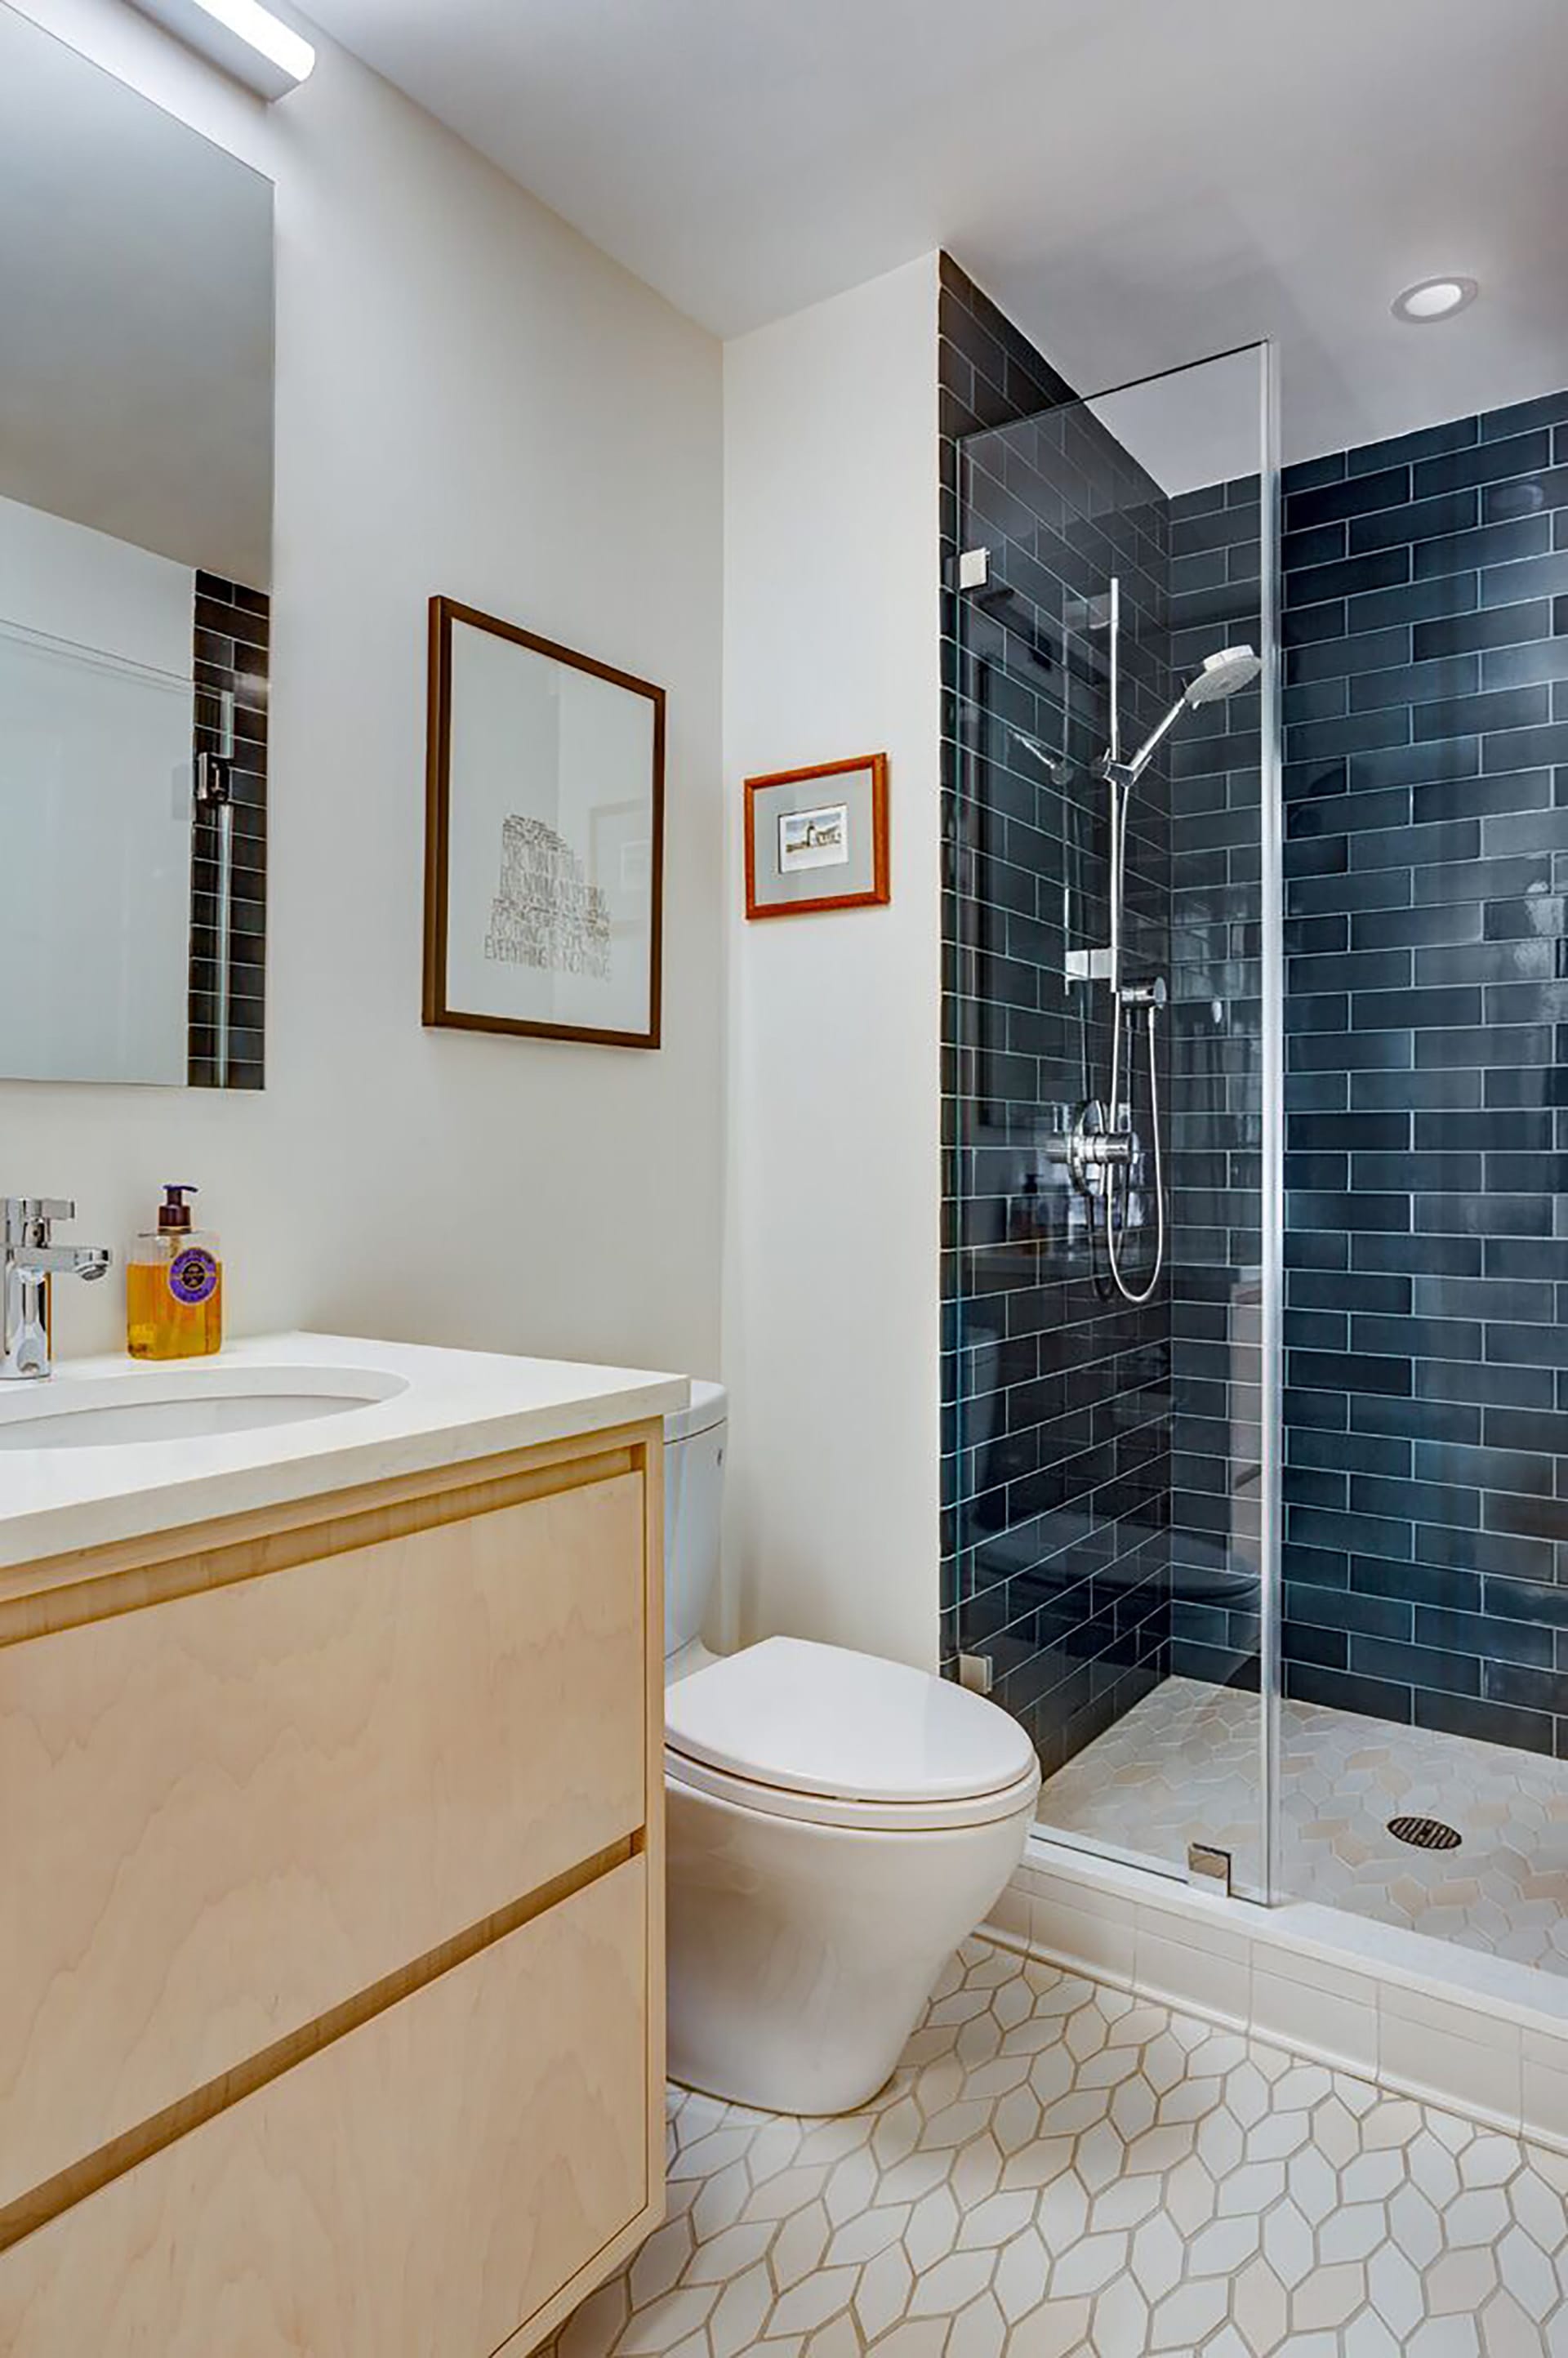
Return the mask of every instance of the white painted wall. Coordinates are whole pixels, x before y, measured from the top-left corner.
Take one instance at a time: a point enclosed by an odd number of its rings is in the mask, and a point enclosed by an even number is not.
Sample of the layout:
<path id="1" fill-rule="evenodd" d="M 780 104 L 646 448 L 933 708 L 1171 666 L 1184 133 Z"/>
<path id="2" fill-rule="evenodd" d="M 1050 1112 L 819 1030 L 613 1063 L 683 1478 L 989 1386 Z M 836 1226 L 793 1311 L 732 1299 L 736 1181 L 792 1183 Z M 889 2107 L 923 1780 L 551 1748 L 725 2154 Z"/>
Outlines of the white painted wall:
<path id="1" fill-rule="evenodd" d="M 719 1354 L 723 934 L 719 793 L 721 364 L 720 347 L 355 61 L 324 41 L 313 81 L 269 114 L 116 0 L 25 0 L 24 10 L 276 179 L 278 336 L 268 1090 L 261 1097 L 0 1084 L 0 1187 L 78 1197 L 81 1238 L 120 1244 L 146 1219 L 166 1178 L 200 1183 L 200 1218 L 224 1234 L 232 1326 L 249 1333 L 292 1324 L 710 1371 Z M 527 624 L 669 689 L 665 1048 L 657 1054 L 428 1033 L 419 1025 L 426 600 L 437 590 Z M 56 1338 L 67 1352 L 123 1341 L 118 1285 L 59 1288 Z"/>
<path id="2" fill-rule="evenodd" d="M 730 1094 L 724 1362 L 733 1398 L 722 1636 L 729 1641 L 784 1630 L 934 1666 L 937 1651 L 940 891 L 936 258 L 930 256 L 725 347 L 725 770 L 729 795 Z M 891 755 L 892 900 L 888 907 L 745 924 L 740 915 L 740 781 L 746 775 L 878 750 Z"/>

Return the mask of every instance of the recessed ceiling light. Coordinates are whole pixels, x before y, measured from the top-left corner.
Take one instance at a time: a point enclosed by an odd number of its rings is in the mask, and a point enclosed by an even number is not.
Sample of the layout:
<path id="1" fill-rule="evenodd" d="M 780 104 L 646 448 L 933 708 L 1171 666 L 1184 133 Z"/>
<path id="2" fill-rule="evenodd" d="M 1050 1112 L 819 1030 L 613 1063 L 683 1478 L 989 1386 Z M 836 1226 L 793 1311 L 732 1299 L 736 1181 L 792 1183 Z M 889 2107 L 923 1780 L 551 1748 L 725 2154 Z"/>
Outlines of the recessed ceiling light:
<path id="1" fill-rule="evenodd" d="M 276 100 L 306 80 L 314 68 L 316 53 L 311 43 L 257 0 L 133 0 L 131 4 L 268 101 Z"/>
<path id="2" fill-rule="evenodd" d="M 1475 279 L 1454 276 L 1441 276 L 1423 280 L 1403 289 L 1390 306 L 1394 316 L 1408 324 L 1429 324 L 1453 316 L 1474 301 L 1479 289 Z"/>

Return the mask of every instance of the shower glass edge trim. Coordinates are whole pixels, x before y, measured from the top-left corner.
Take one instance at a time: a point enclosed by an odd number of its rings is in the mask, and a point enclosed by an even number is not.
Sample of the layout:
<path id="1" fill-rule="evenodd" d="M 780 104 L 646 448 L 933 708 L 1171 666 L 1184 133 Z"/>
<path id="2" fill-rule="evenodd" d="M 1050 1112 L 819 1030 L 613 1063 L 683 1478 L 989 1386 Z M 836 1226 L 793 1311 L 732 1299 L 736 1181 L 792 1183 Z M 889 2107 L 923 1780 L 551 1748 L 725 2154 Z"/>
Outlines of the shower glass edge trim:
<path id="1" fill-rule="evenodd" d="M 997 1387 L 1017 1385 L 1024 1426 L 1057 1414 L 1013 1340 L 1040 1329 L 1029 1304 L 1015 1327 L 1008 1315 L 971 1320 L 976 1304 L 1001 1308 L 1053 1161 L 1073 1167 L 1065 1135 L 1037 1136 L 1030 1172 L 1030 1148 L 1006 1102 L 991 1108 L 992 1087 L 981 1068 L 993 1051 L 1015 1066 L 1028 1062 L 1001 1019 L 1016 996 L 1020 1008 L 1058 1009 L 1088 1044 L 1093 994 L 1104 989 L 1089 950 L 1067 958 L 1065 1005 L 1046 979 L 1052 955 L 1044 936 L 1064 925 L 1078 942 L 1094 940 L 1095 853 L 1086 829 L 1104 830 L 1092 780 L 1104 773 L 1103 739 L 1081 704 L 1108 697 L 1112 735 L 1124 717 L 1137 739 L 1161 708 L 1161 682 L 1167 699 L 1200 655 L 1206 666 L 1217 658 L 1203 633 L 1223 633 L 1222 653 L 1257 634 L 1258 698 L 1250 719 L 1241 717 L 1216 734 L 1208 714 L 1195 726 L 1154 730 L 1157 742 L 1170 733 L 1177 769 L 1151 784 L 1155 802 L 1144 811 L 1141 961 L 1163 971 L 1169 957 L 1186 960 L 1184 1070 L 1192 1076 L 1184 1151 L 1188 1259 L 1168 1297 L 1164 1416 L 1187 1424 L 1167 1435 L 1167 1515 L 1184 1486 L 1183 1555 L 1166 1567 L 1164 1592 L 1185 1622 L 1174 1639 L 1166 1636 L 1157 1663 L 1147 1654 L 1096 1653 L 1098 1624 L 1079 1659 L 1094 1663 L 1149 1660 L 1154 1677 L 1175 1677 L 1169 1713 L 1186 1726 L 1173 1750 L 1156 1732 L 1168 1780 L 1162 1838 L 1142 1839 L 1135 1823 L 1117 1824 L 1102 1809 L 1053 1820 L 1043 1811 L 1031 1847 L 1065 1844 L 1133 1866 L 1155 1879 L 1190 1879 L 1198 1869 L 1186 1844 L 1232 1851 L 1234 1896 L 1266 1905 L 1277 1898 L 1281 1657 L 1283 1193 L 1283 959 L 1281 542 L 1276 353 L 1260 341 L 1084 400 L 1067 395 L 1045 407 L 958 432 L 955 438 L 954 713 L 946 756 L 955 799 L 948 851 L 956 916 L 949 950 L 956 1059 L 954 1239 L 957 1272 L 955 1653 L 992 1651 L 991 1595 L 1001 1598 L 1001 1614 L 1017 1613 L 994 1585 L 1020 1572 L 1026 1616 L 1032 1601 L 1040 1603 L 1042 1628 L 1055 1607 L 1052 1579 L 1081 1582 L 1072 1599 L 1102 1592 L 1092 1566 L 1100 1534 L 1090 1531 L 1087 1549 L 1053 1539 L 1044 1560 L 1046 1578 L 1031 1583 L 1034 1534 L 1013 1516 L 1038 1514 L 1051 1484 L 1030 1483 L 1028 1459 L 1003 1439 L 1015 1431 Z M 1168 495 L 1115 438 L 1121 416 L 1147 424 L 1165 388 L 1184 387 L 1212 369 L 1227 425 L 1198 443 L 1219 460 L 1199 480 L 1207 488 Z M 1076 1398 L 1092 1401 L 1108 1353 L 1123 1355 L 1117 1380 L 1141 1388 L 1148 1439 L 1161 1381 L 1136 1356 L 1154 1336 L 1116 1336 L 1096 1311 L 1069 1236 L 1053 1271 L 1076 1299 L 1065 1299 L 1054 1354 L 1042 1350 L 1038 1370 L 1067 1373 L 1070 1409 L 1075 1365 L 1086 1369 Z M 1036 427 L 1051 440 L 1055 418 L 1088 420 L 1111 472 L 1103 487 L 1108 501 L 1102 518 L 1093 486 L 1075 522 L 1033 507 L 1031 467 L 1055 461 L 1031 449 Z M 1076 579 L 1098 546 L 1112 575 L 1149 557 L 1136 622 L 1135 678 L 1119 691 L 1117 650 L 1101 644 L 1098 585 Z M 1039 872 L 1039 908 L 985 881 L 994 860 L 1026 860 L 1034 853 L 1012 849 L 1014 823 L 1022 822 L 1021 844 L 1034 841 L 1067 867 L 1061 880 L 1061 913 L 1044 904 L 1054 867 Z M 1219 1746 L 1207 1824 L 1182 1833 L 1183 1747 Z M 1038 764 L 1065 797 L 1061 811 L 1039 824 L 1059 840 L 1034 838 L 1026 785 L 998 773 L 992 808 L 991 762 Z M 1040 1080 L 1032 1092 L 1016 1076 L 993 1088 L 1002 1098 L 1033 1095 L 1037 1115 L 1071 1119 L 1061 1074 L 1062 1052 L 1042 1039 Z M 1033 1660 L 1018 1659 L 1025 1624 L 1010 1621 L 1001 1662 L 1007 1688 L 1022 1687 L 1017 1708 L 1033 1715 L 1039 1708 Z M 1192 783 L 1181 790 L 1186 864 L 1179 891 L 1168 867 L 1159 903 L 1158 849 L 1162 824 L 1169 863 L 1177 823 L 1172 775 Z M 1154 1562 L 1154 1546 L 1108 1561 L 1105 1593 L 1130 1595 Z M 1042 995 L 1015 994 L 1008 957 L 1041 960 Z M 1087 1466 L 1096 1455 L 1087 1434 L 1064 1424 L 1048 1468 L 1086 1449 Z M 1006 1508 L 989 1526 L 966 1521 L 966 1498 L 983 1492 Z M 978 588 L 957 574 L 957 554 L 974 544 L 987 552 Z M 1256 1768 L 1246 1775 L 1249 1803 L 1237 1812 L 1226 1796 L 1244 1758 Z M 1074 1361 L 1072 1328 L 1086 1315 L 1101 1325 L 1085 1338 L 1087 1361 Z M 1185 549 L 1215 553 L 1185 560 L 1178 593 L 1161 570 Z M 1061 663 L 1055 716 L 1037 724 L 1029 709 L 1031 694 L 1044 715 Z M 1216 1485 L 1204 1472 L 1205 1453 L 1215 1446 L 1227 1473 Z M 1066 567 L 1060 604 L 1040 568 Z M 981 1568 L 967 1551 L 984 1554 L 985 1594 L 965 1585 Z M 1182 949 L 1158 939 L 1160 927 L 1186 929 Z M 1134 1497 L 1143 1433 L 1131 1430 Z M 1137 509 L 1146 494 L 1160 504 L 1163 520 Z M 1022 930 L 1033 941 L 1015 942 L 1013 914 L 1023 908 Z M 1249 847 L 1240 823 L 1256 795 Z M 1094 1742 L 1093 1732 L 1077 1736 L 1064 1756 Z M 1112 1491 L 1124 1490 L 1119 1444 Z M 985 679 L 1004 683 L 995 709 Z M 1098 1065 L 1087 1065 L 1080 1087 L 1091 1087 Z M 1076 498 L 1070 456 L 1064 495 Z M 1087 1580 L 1070 1565 L 1080 1557 L 1090 1568 Z M 1182 1336 L 1182 1372 L 1170 1360 Z M 1173 539 L 1170 519 L 1179 514 L 1183 540 Z M 1000 1372 L 988 1374 L 983 1358 L 994 1357 Z"/>
<path id="2" fill-rule="evenodd" d="M 1281 1792 L 1280 1723 L 1281 1693 L 1283 1260 L 1284 1100 L 1283 825 L 1281 615 L 1282 598 L 1279 347 L 1268 340 L 1260 346 L 1261 589 L 1260 613 L 1260 943 L 1262 1093 L 1260 1202 L 1260 1634 L 1261 1842 L 1261 1899 L 1271 1906 L 1278 1897 L 1278 1820 Z"/>

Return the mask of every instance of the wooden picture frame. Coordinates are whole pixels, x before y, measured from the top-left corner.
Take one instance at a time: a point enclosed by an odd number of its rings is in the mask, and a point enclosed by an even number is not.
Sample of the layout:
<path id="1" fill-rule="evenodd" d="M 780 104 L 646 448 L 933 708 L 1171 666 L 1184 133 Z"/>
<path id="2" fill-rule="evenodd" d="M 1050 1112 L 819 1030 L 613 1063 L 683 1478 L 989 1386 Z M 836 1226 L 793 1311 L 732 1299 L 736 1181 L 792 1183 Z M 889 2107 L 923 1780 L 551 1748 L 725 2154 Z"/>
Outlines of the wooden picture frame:
<path id="1" fill-rule="evenodd" d="M 430 1026 L 656 1050 L 661 1033 L 665 695 L 659 687 L 450 598 L 435 595 L 429 604 L 423 1022 Z M 595 875 L 595 862 L 615 846 L 622 869 L 613 893 Z M 635 834 L 637 808 L 646 809 L 646 839 Z"/>
<path id="2" fill-rule="evenodd" d="M 762 919 L 885 904 L 891 901 L 889 763 L 886 753 L 877 753 L 748 778 L 743 784 L 746 918 Z M 849 871 L 842 892 L 820 889 L 838 866 Z"/>

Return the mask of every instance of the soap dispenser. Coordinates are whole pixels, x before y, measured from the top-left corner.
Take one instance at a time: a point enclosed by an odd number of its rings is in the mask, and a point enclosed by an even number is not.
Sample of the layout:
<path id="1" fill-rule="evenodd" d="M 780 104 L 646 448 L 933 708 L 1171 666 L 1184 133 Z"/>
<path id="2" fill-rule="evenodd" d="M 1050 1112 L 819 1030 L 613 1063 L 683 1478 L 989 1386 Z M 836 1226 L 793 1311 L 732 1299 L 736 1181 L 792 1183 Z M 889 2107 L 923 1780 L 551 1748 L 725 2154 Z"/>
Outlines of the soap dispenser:
<path id="1" fill-rule="evenodd" d="M 166 1185 L 156 1230 L 138 1235 L 127 1258 L 127 1350 L 134 1358 L 162 1360 L 210 1355 L 219 1350 L 222 1340 L 221 1260 L 217 1235 L 195 1229 L 187 1198 L 199 1191 L 192 1185 Z"/>

